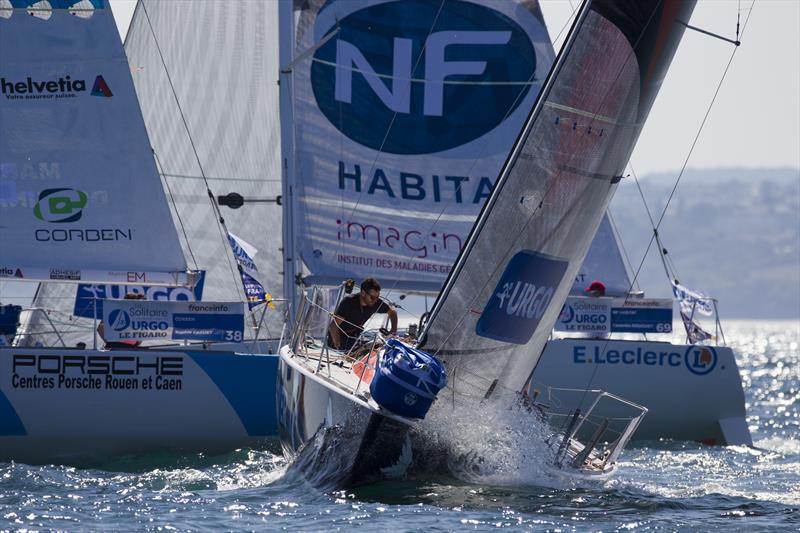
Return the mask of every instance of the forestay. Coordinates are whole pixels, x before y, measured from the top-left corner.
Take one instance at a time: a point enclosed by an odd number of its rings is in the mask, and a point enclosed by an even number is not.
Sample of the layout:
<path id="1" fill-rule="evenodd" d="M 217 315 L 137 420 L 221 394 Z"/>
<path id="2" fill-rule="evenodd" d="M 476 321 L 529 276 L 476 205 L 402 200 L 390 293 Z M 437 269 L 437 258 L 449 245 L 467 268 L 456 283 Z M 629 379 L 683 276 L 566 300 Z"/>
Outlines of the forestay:
<path id="1" fill-rule="evenodd" d="M 347 278 L 378 277 L 385 288 L 439 291 L 538 93 L 555 56 L 537 2 L 380 0 L 295 2 L 294 61 L 292 69 L 294 128 L 295 178 L 298 201 L 294 220 L 300 254 L 309 274 L 305 283 L 337 284 Z"/>
<path id="2" fill-rule="evenodd" d="M 683 32 L 695 2 L 671 0 L 600 0 L 583 5 L 566 43 L 480 217 L 433 310 L 423 338 L 424 349 L 445 358 L 455 392 L 478 398 L 518 391 L 526 384 L 565 300 L 620 175 L 625 166 Z"/>
<path id="3" fill-rule="evenodd" d="M 188 284 L 187 268 L 157 172 L 116 25 L 105 0 L 69 1 L 50 2 L 16 1 L 4 8 L 0 23 L 0 240 L 0 277 L 28 280 L 127 282 L 174 285 Z M 24 9 L 35 3 L 31 16 Z M 79 7 L 75 17 L 68 9 Z"/>

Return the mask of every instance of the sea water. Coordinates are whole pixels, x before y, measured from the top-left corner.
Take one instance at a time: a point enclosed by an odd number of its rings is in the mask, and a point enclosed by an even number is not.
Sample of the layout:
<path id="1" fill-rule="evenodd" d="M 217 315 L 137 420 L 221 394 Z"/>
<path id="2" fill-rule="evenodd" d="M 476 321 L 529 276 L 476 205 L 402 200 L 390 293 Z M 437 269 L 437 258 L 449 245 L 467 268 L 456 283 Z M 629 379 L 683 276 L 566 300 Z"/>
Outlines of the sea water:
<path id="1" fill-rule="evenodd" d="M 125 457 L 89 470 L 57 465 L 33 466 L 16 463 L 0 463 L 0 530 L 133 530 L 172 531 L 213 530 L 292 530 L 319 531 L 359 529 L 368 531 L 529 529 L 538 531 L 607 530 L 782 530 L 800 531 L 800 321 L 733 321 L 725 324 L 726 339 L 735 351 L 743 379 L 749 423 L 755 446 L 713 447 L 691 442 L 657 441 L 634 443 L 623 453 L 617 473 L 605 481 L 554 477 L 537 456 L 511 439 L 496 438 L 488 428 L 476 428 L 475 442 L 492 447 L 492 462 L 480 472 L 415 481 L 384 482 L 348 492 L 324 492 L 310 486 L 288 466 L 276 447 L 265 450 L 241 450 L 222 456 L 155 454 Z"/>

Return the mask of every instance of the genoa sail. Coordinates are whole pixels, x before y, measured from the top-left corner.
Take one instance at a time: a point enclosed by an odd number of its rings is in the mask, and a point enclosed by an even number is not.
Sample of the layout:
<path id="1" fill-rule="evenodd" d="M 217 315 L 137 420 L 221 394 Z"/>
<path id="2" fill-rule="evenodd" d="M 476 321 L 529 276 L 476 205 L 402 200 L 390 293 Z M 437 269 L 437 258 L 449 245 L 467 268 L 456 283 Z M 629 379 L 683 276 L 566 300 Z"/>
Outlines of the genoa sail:
<path id="1" fill-rule="evenodd" d="M 55 1 L 44 17 L 30 16 L 25 10 L 36 2 L 14 2 L 0 19 L 0 230 L 2 277 L 33 281 L 126 283 L 133 279 L 157 285 L 185 285 L 191 282 L 153 158 L 122 45 L 111 13 L 105 0 L 81 1 Z"/>
<path id="2" fill-rule="evenodd" d="M 445 358 L 454 392 L 476 398 L 495 397 L 520 391 L 529 379 L 631 153 L 693 9 L 694 2 L 663 0 L 599 0 L 583 4 L 570 34 L 468 240 L 433 309 L 421 341 L 424 348 Z"/>
<path id="3" fill-rule="evenodd" d="M 293 38 L 295 60 L 292 68 L 294 181 L 297 193 L 294 221 L 306 284 L 337 284 L 348 278 L 378 277 L 385 288 L 437 293 L 446 278 L 541 87 L 555 57 L 537 1 L 503 2 L 480 0 L 448 0 L 433 3 L 420 0 L 362 2 L 327 1 L 295 2 Z"/>

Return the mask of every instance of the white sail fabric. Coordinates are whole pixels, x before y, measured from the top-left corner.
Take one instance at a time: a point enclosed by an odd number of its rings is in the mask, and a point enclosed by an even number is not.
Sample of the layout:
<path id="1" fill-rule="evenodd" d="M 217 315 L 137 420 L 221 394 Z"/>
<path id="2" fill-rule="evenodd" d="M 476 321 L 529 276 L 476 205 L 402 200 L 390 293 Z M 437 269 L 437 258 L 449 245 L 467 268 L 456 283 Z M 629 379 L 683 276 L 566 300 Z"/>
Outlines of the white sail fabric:
<path id="1" fill-rule="evenodd" d="M 155 165 L 114 19 L 104 2 L 95 0 L 91 17 L 73 16 L 67 9 L 83 3 L 78 1 L 16 2 L 12 5 L 26 4 L 38 13 L 48 13 L 44 18 L 27 15 L 24 9 L 13 9 L 0 19 L 0 206 L 0 276 L 28 280 L 166 284 L 186 284 L 186 265 Z"/>
<path id="2" fill-rule="evenodd" d="M 695 3 L 669 0 L 599 0 L 585 4 L 530 117 L 434 309 L 422 341 L 425 349 L 445 357 L 454 392 L 477 398 L 520 391 L 527 382 L 558 315 L 637 138 L 680 39 Z"/>
<path id="3" fill-rule="evenodd" d="M 592 281 L 598 280 L 604 283 L 606 289 L 605 296 L 626 296 L 631 289 L 631 282 L 623 260 L 616 234 L 615 234 L 607 213 L 603 217 L 584 260 L 576 276 L 570 292 L 571 295 L 585 295 L 585 290 Z"/>
<path id="4" fill-rule="evenodd" d="M 365 0 L 296 2 L 295 61 L 293 71 L 296 184 L 299 196 L 295 221 L 301 257 L 310 274 L 305 283 L 339 284 L 345 278 L 377 277 L 385 287 L 422 291 L 438 291 L 456 259 L 555 57 L 537 1 L 501 2 L 490 0 L 399 1 Z"/>
<path id="5" fill-rule="evenodd" d="M 180 229 L 186 234 L 181 243 L 198 269 L 207 271 L 203 299 L 210 301 L 247 301 L 229 242 L 209 202 L 206 181 L 214 197 L 236 191 L 246 199 L 274 199 L 281 194 L 280 138 L 278 100 L 278 2 L 213 0 L 186 2 L 148 0 L 138 5 L 125 44 L 144 116 L 168 195 L 173 201 Z M 260 250 L 256 262 L 263 288 L 275 298 L 282 298 L 282 276 L 281 207 L 273 203 L 246 203 L 238 209 L 219 207 L 227 229 Z M 265 322 L 271 335 L 280 335 L 284 308 L 268 309 Z M 177 104 L 169 82 L 177 92 Z"/>

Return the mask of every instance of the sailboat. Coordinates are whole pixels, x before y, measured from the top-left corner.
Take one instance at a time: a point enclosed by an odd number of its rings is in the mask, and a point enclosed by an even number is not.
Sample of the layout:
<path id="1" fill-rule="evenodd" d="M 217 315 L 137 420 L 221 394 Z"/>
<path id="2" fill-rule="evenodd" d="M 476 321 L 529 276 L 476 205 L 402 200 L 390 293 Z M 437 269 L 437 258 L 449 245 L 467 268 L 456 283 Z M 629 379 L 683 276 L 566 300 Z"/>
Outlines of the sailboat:
<path id="1" fill-rule="evenodd" d="M 601 223 L 556 324 L 554 338 L 548 341 L 532 376 L 529 394 L 549 397 L 579 396 L 579 389 L 590 387 L 606 390 L 647 407 L 648 413 L 633 435 L 633 441 L 669 438 L 725 445 L 753 445 L 746 421 L 746 410 L 741 378 L 733 350 L 724 344 L 724 336 L 717 311 L 716 300 L 675 285 L 675 291 L 687 330 L 686 344 L 669 342 L 673 326 L 673 298 L 647 298 L 642 291 L 634 291 L 620 248 L 619 239 L 607 213 Z M 588 297 L 585 291 L 593 280 L 602 280 L 605 286 L 605 298 Z M 595 416 L 612 417 L 622 413 L 609 403 L 596 409 Z M 714 325 L 713 333 L 701 329 L 694 321 L 701 316 Z"/>
<path id="2" fill-rule="evenodd" d="M 436 301 L 416 346 L 443 360 L 448 378 L 444 401 L 434 402 L 431 413 L 450 410 L 488 404 L 506 408 L 519 403 L 543 348 L 628 159 L 692 11 L 694 2 L 636 2 L 601 0 L 583 3 L 565 44 L 526 117 L 516 141 Z M 362 383 L 364 378 L 347 368 L 346 354 L 331 353 L 323 338 L 313 338 L 312 330 L 326 325 L 331 309 L 320 310 L 315 293 L 298 315 L 292 342 L 281 349 L 279 394 L 281 442 L 287 455 L 304 458 L 302 452 L 318 445 L 344 476 L 337 481 L 346 486 L 374 479 L 413 457 L 415 420 L 380 405 Z M 366 70 L 368 53 L 357 44 L 370 42 L 362 34 L 371 30 L 367 10 L 353 14 L 330 13 L 327 24 L 298 17 L 302 29 L 318 36 L 315 58 L 323 59 L 326 51 L 348 59 L 344 66 L 337 61 L 332 94 L 343 107 L 356 89 L 344 82 L 356 66 L 366 81 L 361 90 L 379 93 L 376 70 Z M 426 134 L 424 122 L 414 136 L 403 130 L 392 136 L 391 126 L 405 108 L 405 94 L 423 96 L 423 104 L 439 102 L 427 91 L 428 83 L 440 88 L 451 72 L 426 56 L 397 65 L 404 57 L 396 39 L 394 51 L 394 76 L 407 64 L 417 65 L 424 75 L 401 77 L 418 82 L 410 92 L 398 83 L 381 101 L 397 104 L 375 145 L 401 152 Z M 562 439 L 557 439 L 556 462 L 577 467 L 602 473 L 611 468 L 646 409 L 625 401 L 639 412 L 619 434 L 614 446 L 599 455 L 595 453 L 602 431 L 597 430 L 585 444 L 574 443 L 580 412 L 569 418 Z M 444 24 L 440 33 L 436 15 L 422 22 L 425 42 L 460 34 Z M 349 138 L 367 143 L 362 134 L 377 120 L 367 112 L 364 117 L 352 119 Z M 377 15 L 400 19 L 403 3 L 382 6 Z M 314 76 L 316 66 L 294 76 L 295 86 Z M 360 178 L 358 172 L 340 170 L 339 183 Z M 376 173 L 369 190 L 385 189 L 385 179 Z M 349 217 L 358 212 L 358 200 L 342 209 Z M 484 13 L 469 20 L 492 21 L 492 17 Z M 465 2 L 444 2 L 441 7 L 463 6 Z M 434 224 L 430 235 L 440 235 Z"/>
<path id="3" fill-rule="evenodd" d="M 35 301 L 67 307 L 66 314 L 37 312 L 15 346 L 0 348 L 0 459 L 33 462 L 95 463 L 121 454 L 167 450 L 215 453 L 264 444 L 276 431 L 274 388 L 277 357 L 252 344 L 236 343 L 241 352 L 213 350 L 210 343 L 146 342 L 148 349 L 103 350 L 94 333 L 101 314 L 81 319 L 72 314 L 77 285 L 94 288 L 96 296 L 136 292 L 158 301 L 171 294 L 200 296 L 197 286 L 201 269 L 206 271 L 203 301 L 233 302 L 242 308 L 241 288 L 230 291 L 239 275 L 231 246 L 217 226 L 205 192 L 168 181 L 199 182 L 199 175 L 184 157 L 191 143 L 187 135 L 170 128 L 179 124 L 175 100 L 141 91 L 144 86 L 164 91 L 162 62 L 140 62 L 147 68 L 131 69 L 106 0 L 54 1 L 0 4 L 0 138 L 1 273 L 5 279 L 42 282 Z M 276 276 L 280 261 L 254 237 L 248 215 L 233 214 L 227 223 L 239 236 L 261 248 L 260 271 Z M 150 144 L 131 75 L 137 76 L 148 122 L 156 115 L 175 119 L 166 126 L 147 125 L 154 139 Z M 246 152 L 240 150 L 236 155 L 215 157 L 209 171 L 241 170 Z M 257 326 L 263 331 L 271 320 L 275 337 L 279 337 L 282 314 L 276 311 Z M 137 320 L 142 325 L 163 340 L 162 321 Z M 141 9 L 137 13 L 138 37 L 152 36 Z M 269 151 L 258 145 L 266 155 L 251 162 L 262 171 L 268 170 Z M 256 191 L 262 187 L 242 171 L 235 175 Z M 277 64 L 277 51 L 263 59 Z M 249 332 L 243 322 L 240 318 L 238 332 Z M 170 174 L 164 187 L 158 174 Z M 239 120 L 237 114 L 225 113 L 228 120 Z M 278 299 L 282 294 L 279 286 L 271 290 Z M 247 146 L 234 136 L 229 142 Z M 195 238 L 206 242 L 195 248 Z M 188 238 L 190 224 L 196 233 Z"/>

